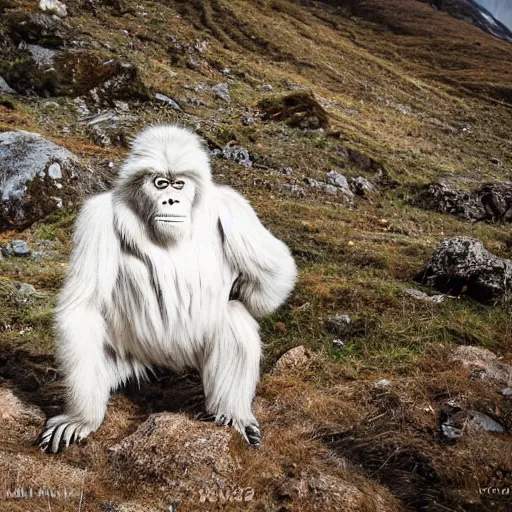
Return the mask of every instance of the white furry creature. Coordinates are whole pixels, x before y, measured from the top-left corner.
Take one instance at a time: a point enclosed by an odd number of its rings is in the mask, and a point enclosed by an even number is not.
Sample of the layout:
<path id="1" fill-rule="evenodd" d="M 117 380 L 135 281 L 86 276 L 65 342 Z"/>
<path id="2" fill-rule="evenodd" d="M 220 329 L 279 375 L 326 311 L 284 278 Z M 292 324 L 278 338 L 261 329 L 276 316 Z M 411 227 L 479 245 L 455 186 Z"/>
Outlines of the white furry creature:
<path id="1" fill-rule="evenodd" d="M 69 272 L 59 299 L 56 313 L 57 353 L 68 393 L 66 414 L 49 419 L 41 438 L 41 447 L 50 452 L 57 452 L 60 446 L 84 438 L 97 429 L 103 421 L 110 392 L 132 376 L 140 379 L 152 365 L 164 365 L 177 372 L 193 367 L 201 373 L 206 401 L 206 412 L 220 424 L 232 424 L 250 444 L 258 445 L 261 441 L 259 425 L 251 409 L 258 377 L 261 348 L 256 318 L 271 313 L 284 302 L 296 283 L 296 266 L 288 248 L 262 225 L 248 202 L 234 190 L 213 184 L 207 154 L 199 138 L 188 130 L 174 126 L 158 126 L 145 129 L 135 140 L 112 191 L 95 196 L 86 201 L 78 217 Z"/>
<path id="2" fill-rule="evenodd" d="M 39 4 L 39 8 L 43 11 L 51 14 L 55 14 L 61 17 L 67 16 L 67 9 L 65 5 L 58 0 L 40 0 Z"/>

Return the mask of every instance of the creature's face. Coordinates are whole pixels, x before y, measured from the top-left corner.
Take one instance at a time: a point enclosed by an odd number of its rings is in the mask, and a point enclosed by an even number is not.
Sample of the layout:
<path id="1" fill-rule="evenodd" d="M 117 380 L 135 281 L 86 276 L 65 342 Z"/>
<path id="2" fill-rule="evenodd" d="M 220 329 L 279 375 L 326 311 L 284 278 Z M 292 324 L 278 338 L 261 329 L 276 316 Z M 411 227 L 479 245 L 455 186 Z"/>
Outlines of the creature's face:
<path id="1" fill-rule="evenodd" d="M 180 175 L 153 173 L 149 173 L 145 176 L 141 189 L 142 200 L 139 205 L 139 210 L 143 215 L 146 223 L 157 239 L 163 242 L 177 240 L 186 236 L 190 233 L 196 192 L 196 185 L 189 177 Z"/>
<path id="2" fill-rule="evenodd" d="M 145 231 L 153 241 L 161 245 L 167 246 L 191 236 L 194 220 L 197 216 L 201 205 L 205 203 L 208 192 L 212 186 L 208 156 L 198 137 L 186 130 L 175 127 L 152 127 L 141 133 L 134 142 L 132 149 L 121 170 L 115 192 L 116 198 L 129 207 L 143 225 Z M 141 237 L 140 231 L 132 230 L 132 236 Z"/>

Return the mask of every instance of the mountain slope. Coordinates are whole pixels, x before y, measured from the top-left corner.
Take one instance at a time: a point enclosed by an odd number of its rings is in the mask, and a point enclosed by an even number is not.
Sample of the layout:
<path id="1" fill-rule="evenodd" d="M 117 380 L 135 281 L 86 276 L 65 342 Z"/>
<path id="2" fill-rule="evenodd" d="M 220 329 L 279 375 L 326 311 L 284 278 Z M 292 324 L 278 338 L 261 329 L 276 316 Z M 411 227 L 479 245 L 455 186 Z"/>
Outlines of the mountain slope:
<path id="1" fill-rule="evenodd" d="M 425 184 L 446 178 L 472 190 L 483 182 L 506 183 L 512 168 L 512 45 L 416 0 L 313 1 L 303 0 L 83 1 L 68 5 L 70 15 L 42 37 L 27 30 L 26 15 L 37 10 L 36 1 L 12 0 L 0 20 L 0 74 L 21 95 L 0 95 L 0 130 L 34 130 L 76 153 L 108 185 L 127 150 L 127 141 L 139 128 L 154 122 L 178 122 L 196 130 L 209 142 L 215 179 L 246 194 L 264 223 L 291 247 L 300 270 L 299 284 L 285 307 L 262 322 L 265 359 L 256 405 L 265 441 L 260 451 L 249 450 L 232 431 L 194 422 L 188 417 L 201 410 L 201 389 L 196 375 L 174 376 L 162 372 L 147 385 L 130 387 L 113 397 L 105 425 L 85 443 L 53 458 L 42 455 L 32 443 L 44 420 L 40 410 L 7 415 L 7 404 L 33 405 L 52 415 L 61 403 L 61 385 L 53 360 L 52 319 L 55 296 L 65 273 L 76 206 L 60 210 L 21 233 L 0 233 L 0 246 L 22 237 L 37 251 L 33 258 L 4 258 L 0 263 L 0 406 L 7 421 L 0 424 L 0 470 L 25 486 L 73 487 L 73 499 L 50 502 L 53 510 L 166 510 L 177 501 L 176 510 L 345 510 L 349 511 L 450 510 L 506 510 L 507 504 L 481 493 L 480 488 L 510 486 L 512 402 L 499 393 L 507 383 L 484 380 L 485 370 L 472 371 L 451 358 L 458 345 L 484 347 L 498 354 L 497 364 L 511 363 L 511 305 L 485 306 L 462 295 L 438 303 L 418 301 L 404 292 L 415 286 L 413 278 L 441 239 L 459 234 L 480 238 L 496 255 L 512 258 L 510 225 L 468 221 L 415 207 L 411 201 Z M 503 435 L 468 427 L 454 443 L 443 437 L 442 425 L 454 410 L 481 412 L 503 425 Z M 51 81 L 38 81 L 25 44 L 56 52 L 66 65 Z M 367 179 L 378 191 L 347 199 L 321 184 L 333 170 L 351 180 Z M 133 79 L 124 90 L 102 87 L 103 75 L 127 68 Z M 287 350 L 304 344 L 304 357 L 281 374 L 274 365 Z M 306 104 L 306 115 L 297 124 L 282 96 Z M 251 166 L 226 156 L 232 146 L 246 148 Z M 151 450 L 135 452 L 141 430 L 149 436 Z M 36 295 L 19 297 L 21 282 L 36 286 Z M 47 499 L 30 501 L 30 510 L 49 510 Z M 26 502 L 9 500 L 5 510 L 27 510 Z M 173 99 L 182 111 L 155 97 L 156 92 Z M 251 499 L 240 503 L 232 495 L 242 489 Z M 164 453 L 158 443 L 158 434 L 165 436 Z M 352 322 L 331 319 L 348 314 Z"/>

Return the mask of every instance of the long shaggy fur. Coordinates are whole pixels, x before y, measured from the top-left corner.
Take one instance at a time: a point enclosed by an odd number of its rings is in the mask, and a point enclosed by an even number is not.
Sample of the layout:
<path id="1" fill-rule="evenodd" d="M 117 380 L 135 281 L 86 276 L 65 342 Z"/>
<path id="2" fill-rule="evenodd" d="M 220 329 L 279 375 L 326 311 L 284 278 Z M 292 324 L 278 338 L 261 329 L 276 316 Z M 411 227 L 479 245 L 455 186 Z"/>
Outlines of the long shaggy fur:
<path id="1" fill-rule="evenodd" d="M 100 194 L 86 201 L 77 221 L 69 272 L 59 299 L 56 315 L 58 357 L 68 392 L 66 413 L 49 420 L 40 444 L 49 451 L 56 452 L 62 441 L 66 444 L 85 437 L 99 427 L 103 420 L 110 392 L 132 376 L 139 378 L 153 365 L 165 365 L 177 372 L 192 367 L 201 372 L 206 399 L 206 410 L 220 423 L 231 423 L 251 444 L 259 444 L 259 426 L 250 408 L 259 376 L 260 346 L 257 323 L 254 318 L 273 312 L 290 294 L 296 279 L 296 268 L 288 248 L 263 227 L 248 202 L 232 189 L 213 184 L 207 154 L 198 137 L 185 129 L 170 126 L 148 128 L 138 136 L 111 192 Z M 154 175 L 186 181 L 183 190 L 166 192 L 155 189 L 148 177 Z M 154 221 L 155 216 L 180 211 L 187 220 L 179 226 Z M 172 192 L 175 199 L 173 206 L 165 200 Z"/>

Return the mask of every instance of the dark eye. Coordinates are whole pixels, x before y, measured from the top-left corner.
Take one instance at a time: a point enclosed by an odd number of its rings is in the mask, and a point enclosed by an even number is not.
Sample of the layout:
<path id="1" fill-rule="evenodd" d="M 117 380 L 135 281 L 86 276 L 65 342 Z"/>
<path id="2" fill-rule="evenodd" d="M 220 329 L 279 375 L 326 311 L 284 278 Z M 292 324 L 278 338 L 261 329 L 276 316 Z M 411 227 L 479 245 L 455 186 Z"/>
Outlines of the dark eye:
<path id="1" fill-rule="evenodd" d="M 154 180 L 154 184 L 156 188 L 160 189 L 164 189 L 168 187 L 170 182 L 166 179 L 161 177 L 156 177 Z"/>
<path id="2" fill-rule="evenodd" d="M 184 181 L 180 180 L 179 180 L 172 183 L 172 187 L 178 190 L 180 190 L 184 187 L 185 183 Z"/>

